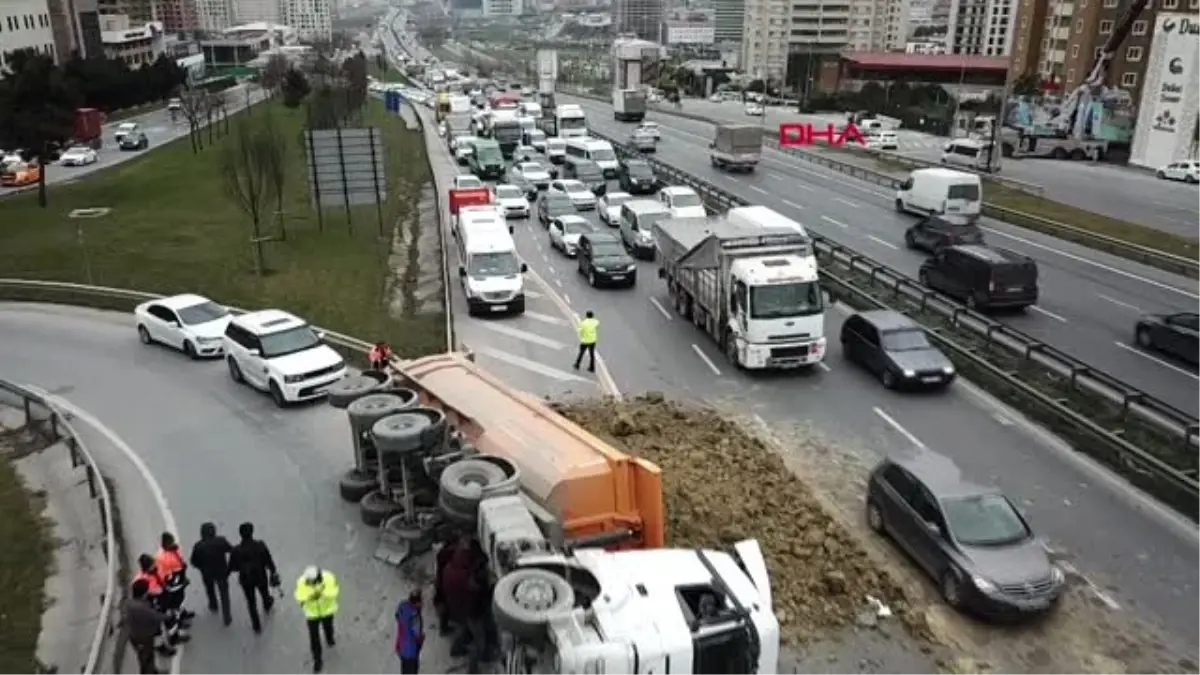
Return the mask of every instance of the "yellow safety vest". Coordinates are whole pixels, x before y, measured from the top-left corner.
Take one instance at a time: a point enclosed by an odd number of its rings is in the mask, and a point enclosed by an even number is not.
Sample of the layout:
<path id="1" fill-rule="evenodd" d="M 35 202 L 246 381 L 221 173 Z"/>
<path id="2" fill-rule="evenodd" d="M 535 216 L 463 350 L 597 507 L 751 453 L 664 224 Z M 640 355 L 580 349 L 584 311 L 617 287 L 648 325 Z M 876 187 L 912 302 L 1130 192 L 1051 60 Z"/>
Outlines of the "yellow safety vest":
<path id="1" fill-rule="evenodd" d="M 317 619 L 332 616 L 337 613 L 339 588 L 336 579 L 332 573 L 322 570 L 320 580 L 315 584 L 310 584 L 303 574 L 296 583 L 294 596 L 304 612 L 307 619 Z"/>
<path id="2" fill-rule="evenodd" d="M 586 345 L 596 344 L 597 340 L 598 320 L 594 318 L 585 318 L 580 321 L 578 327 L 578 335 L 580 343 Z"/>

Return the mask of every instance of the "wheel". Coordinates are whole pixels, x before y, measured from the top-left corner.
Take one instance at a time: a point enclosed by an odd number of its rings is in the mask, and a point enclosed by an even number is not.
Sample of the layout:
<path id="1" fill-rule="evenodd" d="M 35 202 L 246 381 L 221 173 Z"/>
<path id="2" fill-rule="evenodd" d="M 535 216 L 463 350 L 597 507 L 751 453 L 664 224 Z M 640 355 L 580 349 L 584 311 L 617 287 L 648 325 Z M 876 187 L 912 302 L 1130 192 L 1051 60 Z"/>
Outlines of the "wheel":
<path id="1" fill-rule="evenodd" d="M 198 358 L 195 348 L 191 342 L 192 341 L 185 340 L 183 347 L 183 353 L 189 358 L 194 360 Z"/>
<path id="2" fill-rule="evenodd" d="M 280 387 L 276 382 L 272 380 L 269 385 L 269 392 L 274 402 L 279 408 L 283 408 L 287 407 L 288 403 Z"/>
<path id="3" fill-rule="evenodd" d="M 381 419 L 373 425 L 370 432 L 377 449 L 382 452 L 399 453 L 410 453 L 422 450 L 425 446 L 423 441 L 425 431 L 433 425 L 431 419 L 424 415 L 412 412 L 402 412 Z"/>
<path id="4" fill-rule="evenodd" d="M 919 270 L 918 279 L 921 284 L 925 286 L 929 286 L 928 279 L 928 273 L 924 270 Z"/>
<path id="5" fill-rule="evenodd" d="M 942 596 L 946 603 L 953 608 L 957 608 L 962 604 L 961 589 L 961 584 L 956 574 L 952 571 L 948 571 L 943 574 L 940 584 L 940 588 Z"/>
<path id="6" fill-rule="evenodd" d="M 339 491 L 343 500 L 354 503 L 359 503 L 368 493 L 377 488 L 378 480 L 375 474 L 357 469 L 349 469 L 339 480 Z"/>
<path id="7" fill-rule="evenodd" d="M 372 527 L 376 527 L 382 524 L 384 520 L 402 511 L 402 506 L 394 502 L 377 489 L 369 492 L 363 496 L 359 502 L 360 517 L 363 523 Z"/>
<path id="8" fill-rule="evenodd" d="M 894 373 L 890 370 L 885 369 L 881 376 L 881 380 L 884 387 L 888 389 L 894 389 L 896 386 L 896 379 Z"/>
<path id="9" fill-rule="evenodd" d="M 334 383 L 327 392 L 327 399 L 334 408 L 345 409 L 354 401 L 378 390 L 383 384 L 377 379 L 361 375 L 350 375 Z"/>
<path id="10" fill-rule="evenodd" d="M 153 339 L 149 333 L 145 326 L 139 324 L 137 327 L 137 330 L 140 341 L 145 345 L 150 345 L 153 343 Z"/>
<path id="11" fill-rule="evenodd" d="M 904 205 L 902 199 L 895 199 L 895 210 L 900 213 L 904 213 Z"/>
<path id="12" fill-rule="evenodd" d="M 444 469 L 439 481 L 440 499 L 450 510 L 475 514 L 485 491 L 504 483 L 509 477 L 500 466 L 477 457 L 458 461 L 451 464 Z"/>
<path id="13" fill-rule="evenodd" d="M 231 357 L 227 359 L 228 368 L 232 380 L 237 383 L 240 384 L 244 383 L 244 378 L 239 366 L 234 358 Z"/>
<path id="14" fill-rule="evenodd" d="M 881 510 L 873 500 L 868 500 L 866 508 L 866 517 L 869 528 L 874 532 L 881 535 L 886 534 L 885 530 L 885 526 Z"/>
<path id="15" fill-rule="evenodd" d="M 517 569 L 505 575 L 496 582 L 493 594 L 493 615 L 499 628 L 520 638 L 535 639 L 545 635 L 547 623 L 557 616 L 568 613 L 574 608 L 575 595 L 572 587 L 566 580 L 553 572 L 541 569 Z"/>
<path id="16" fill-rule="evenodd" d="M 391 415 L 406 411 L 415 405 L 417 400 L 417 394 L 407 389 L 400 389 L 392 392 L 368 394 L 352 402 L 346 409 L 354 427 L 360 429 L 370 429 L 378 421 Z"/>
<path id="17" fill-rule="evenodd" d="M 904 236 L 904 240 L 907 248 L 912 249 L 916 249 L 917 247 L 916 243 L 913 237 L 910 232 L 906 232 Z"/>
<path id="18" fill-rule="evenodd" d="M 1058 147 L 1053 150 L 1051 154 L 1052 158 L 1061 160 L 1069 157 L 1067 151 L 1060 147 Z"/>
<path id="19" fill-rule="evenodd" d="M 1149 330 L 1145 328 L 1138 328 L 1136 332 L 1136 341 L 1139 346 L 1146 349 L 1149 349 L 1153 347 L 1153 341 Z"/>
<path id="20" fill-rule="evenodd" d="M 1194 177 L 1189 175 L 1184 177 L 1184 182 L 1190 184 L 1194 184 L 1200 181 L 1197 177 Z"/>
<path id="21" fill-rule="evenodd" d="M 739 359 L 737 348 L 736 339 L 731 335 L 727 335 L 725 341 L 726 347 L 725 351 L 728 359 L 734 366 L 737 369 L 742 369 L 742 365 Z"/>
<path id="22" fill-rule="evenodd" d="M 597 287 L 597 282 L 594 270 L 588 270 L 588 282 L 590 286 L 594 288 Z"/>
<path id="23" fill-rule="evenodd" d="M 1071 160 L 1078 161 L 1082 160 L 1087 159 L 1088 155 L 1086 152 L 1081 149 L 1077 148 L 1070 152 L 1069 156 Z"/>
<path id="24" fill-rule="evenodd" d="M 978 310 L 978 304 L 974 294 L 972 293 L 967 296 L 965 300 L 965 304 L 967 308 L 974 310 Z"/>
<path id="25" fill-rule="evenodd" d="M 1011 158 L 1014 153 L 1014 146 L 1005 142 L 1001 147 L 1001 151 L 1002 157 L 1007 158 Z"/>
<path id="26" fill-rule="evenodd" d="M 1166 176 L 1164 171 L 1160 170 L 1156 172 L 1156 177 L 1159 179 L 1166 179 Z"/>

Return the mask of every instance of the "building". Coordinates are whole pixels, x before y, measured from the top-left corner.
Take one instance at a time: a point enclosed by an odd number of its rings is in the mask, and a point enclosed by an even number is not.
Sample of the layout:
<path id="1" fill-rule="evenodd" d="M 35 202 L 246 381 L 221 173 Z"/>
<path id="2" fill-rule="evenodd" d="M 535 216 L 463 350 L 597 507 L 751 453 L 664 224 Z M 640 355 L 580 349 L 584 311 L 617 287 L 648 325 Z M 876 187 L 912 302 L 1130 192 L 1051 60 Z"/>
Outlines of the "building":
<path id="1" fill-rule="evenodd" d="M 821 74 L 820 85 L 823 90 L 856 91 L 871 82 L 883 85 L 898 81 L 914 84 L 939 85 L 958 100 L 983 100 L 989 95 L 1000 95 L 1004 90 L 1008 69 L 1008 58 L 948 54 L 930 55 L 895 53 L 848 53 L 840 56 L 837 69 L 832 79 L 826 69 Z"/>
<path id="2" fill-rule="evenodd" d="M 524 11 L 524 3 L 520 0 L 482 0 L 482 9 L 483 15 L 489 17 L 520 16 Z"/>
<path id="3" fill-rule="evenodd" d="M 664 21 L 663 26 L 662 43 L 669 45 L 711 45 L 715 43 L 715 23 L 714 12 L 710 10 L 694 10 L 686 11 L 678 10 L 672 12 Z"/>
<path id="4" fill-rule="evenodd" d="M 787 73 L 789 36 L 789 2 L 785 0 L 745 0 L 745 17 L 740 64 L 744 73 L 753 79 L 782 82 Z"/>
<path id="5" fill-rule="evenodd" d="M 0 77 L 7 66 L 7 54 L 18 50 L 31 49 L 50 56 L 58 62 L 60 55 L 57 48 L 47 0 L 9 0 L 0 4 Z"/>
<path id="6" fill-rule="evenodd" d="M 651 41 L 658 41 L 663 17 L 663 0 L 615 0 L 614 19 L 617 33 L 633 35 L 640 39 Z"/>
<path id="7" fill-rule="evenodd" d="M 294 29 L 300 41 L 329 41 L 332 37 L 332 5 L 331 0 L 280 0 L 280 19 L 270 23 L 281 23 Z"/>
<path id="8" fill-rule="evenodd" d="M 876 0 L 873 4 L 874 15 L 871 24 L 872 31 L 869 41 L 869 51 L 901 51 L 905 49 L 909 33 L 909 26 L 910 4 L 909 0 Z"/>
<path id="9" fill-rule="evenodd" d="M 741 44 L 745 20 L 745 0 L 714 0 L 712 5 L 714 9 L 714 37 L 716 42 L 720 44 Z"/>
<path id="10" fill-rule="evenodd" d="M 272 23 L 280 23 L 282 19 L 282 8 L 283 0 L 233 0 L 235 20 L 236 24 L 244 24 L 261 22 Z"/>
<path id="11" fill-rule="evenodd" d="M 247 31 L 239 32 L 235 30 L 214 38 L 203 39 L 198 42 L 208 70 L 217 70 L 246 67 L 261 54 L 271 49 L 273 38 L 270 31 Z"/>
<path id="12" fill-rule="evenodd" d="M 1010 54 L 1015 33 L 1017 0 L 951 0 L 946 38 L 946 53 L 1002 57 Z"/>
<path id="13" fill-rule="evenodd" d="M 1130 157 L 1130 164 L 1156 169 L 1175 161 L 1195 158 L 1200 96 L 1200 23 L 1196 14 L 1160 12 L 1155 18 L 1152 43 L 1144 59 L 1144 75 Z"/>
<path id="14" fill-rule="evenodd" d="M 257 38 L 265 34 L 269 42 L 269 47 L 273 49 L 289 45 L 296 45 L 300 40 L 297 30 L 290 26 L 279 24 L 271 24 L 264 22 L 255 23 L 233 26 L 221 31 L 221 36 L 227 39 Z"/>
<path id="15" fill-rule="evenodd" d="M 101 38 L 97 0 L 48 0 L 47 5 L 49 10 L 56 49 L 60 59 L 76 55 L 85 58 L 103 55 L 103 44 Z"/>
<path id="16" fill-rule="evenodd" d="M 131 25 L 141 25 L 153 21 L 159 20 L 158 13 L 158 0 L 97 0 L 98 12 L 102 15 L 120 15 L 128 17 Z"/>
<path id="17" fill-rule="evenodd" d="M 110 59 L 123 60 L 131 69 L 152 63 L 165 52 L 164 26 L 161 22 L 149 22 L 138 25 L 131 22 L 129 17 L 122 15 L 102 15 L 100 19 L 101 35 L 105 56 Z"/>
<path id="18" fill-rule="evenodd" d="M 912 54 L 947 54 L 944 40 L 913 40 L 907 42 L 904 49 L 905 53 Z"/>
<path id="19" fill-rule="evenodd" d="M 157 0 L 156 12 L 166 31 L 170 33 L 192 33 L 199 29 L 197 0 Z"/>
<path id="20" fill-rule="evenodd" d="M 207 33 L 214 33 L 223 31 L 237 24 L 237 17 L 233 0 L 195 0 L 198 30 Z"/>

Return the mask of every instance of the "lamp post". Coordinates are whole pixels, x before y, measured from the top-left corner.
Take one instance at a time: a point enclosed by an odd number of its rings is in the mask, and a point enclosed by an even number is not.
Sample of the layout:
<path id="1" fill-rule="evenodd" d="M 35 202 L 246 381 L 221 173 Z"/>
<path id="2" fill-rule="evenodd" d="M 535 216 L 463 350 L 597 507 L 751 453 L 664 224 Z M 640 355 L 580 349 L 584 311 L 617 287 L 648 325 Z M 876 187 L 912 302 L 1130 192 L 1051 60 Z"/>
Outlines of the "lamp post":
<path id="1" fill-rule="evenodd" d="M 107 215 L 112 209 L 105 207 L 75 209 L 69 212 L 68 217 L 76 222 L 77 240 L 83 258 L 86 280 L 89 285 L 94 285 L 94 280 L 89 251 L 85 239 L 84 221 L 101 218 Z"/>

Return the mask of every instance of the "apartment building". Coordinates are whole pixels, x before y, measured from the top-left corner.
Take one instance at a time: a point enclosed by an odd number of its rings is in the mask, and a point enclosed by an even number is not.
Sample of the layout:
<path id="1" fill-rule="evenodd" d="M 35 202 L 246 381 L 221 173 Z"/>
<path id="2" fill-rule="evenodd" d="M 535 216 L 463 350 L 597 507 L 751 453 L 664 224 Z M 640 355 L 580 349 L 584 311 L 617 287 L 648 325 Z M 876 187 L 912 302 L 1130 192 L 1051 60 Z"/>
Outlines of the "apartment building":
<path id="1" fill-rule="evenodd" d="M 712 45 L 715 41 L 715 30 L 713 22 L 681 20 L 666 20 L 663 27 L 663 43 L 669 45 Z"/>
<path id="2" fill-rule="evenodd" d="M 281 23 L 294 29 L 298 38 L 302 41 L 329 41 L 332 37 L 332 5 L 331 0 L 280 0 L 281 20 L 273 23 Z"/>
<path id="3" fill-rule="evenodd" d="M 157 0 L 158 4 L 156 10 L 158 17 L 162 22 L 167 33 L 191 33 L 199 29 L 197 0 Z"/>
<path id="4" fill-rule="evenodd" d="M 99 20 L 97 0 L 47 0 L 56 51 L 62 59 L 76 54 L 84 58 L 103 55 L 103 48 Z"/>
<path id="5" fill-rule="evenodd" d="M 101 20 L 101 35 L 105 56 L 110 59 L 124 61 L 131 69 L 151 64 L 161 55 L 165 53 L 165 37 L 163 23 L 157 21 L 141 23 L 133 23 L 128 16 L 121 15 L 102 15 Z"/>
<path id="6" fill-rule="evenodd" d="M 745 5 L 745 0 L 714 0 L 713 4 L 714 12 L 714 38 L 717 43 L 738 43 L 742 41 L 746 10 Z"/>
<path id="7" fill-rule="evenodd" d="M 745 0 L 745 22 L 743 31 L 741 64 L 744 73 L 755 79 L 783 81 L 787 69 L 790 11 L 788 0 Z"/>
<path id="8" fill-rule="evenodd" d="M 158 9 L 159 0 L 98 0 L 97 5 L 100 15 L 119 15 L 128 17 L 131 25 L 139 25 L 159 20 Z"/>
<path id="9" fill-rule="evenodd" d="M 58 59 L 65 56 L 58 53 L 47 0 L 9 0 L 0 4 L 0 78 L 7 65 L 7 54 L 18 50 L 31 49 Z"/>
<path id="10" fill-rule="evenodd" d="M 281 23 L 283 12 L 281 8 L 284 0 L 233 0 L 235 24 L 245 24 L 263 22 L 273 24 Z"/>
<path id="11" fill-rule="evenodd" d="M 949 11 L 946 44 L 946 53 L 985 56 L 1008 56 L 1011 52 L 1015 29 L 1018 0 L 952 0 Z"/>
<path id="12" fill-rule="evenodd" d="M 614 21 L 617 35 L 634 35 L 640 39 L 657 42 L 660 38 L 660 31 L 663 15 L 663 0 L 615 0 L 614 15 Z"/>
<path id="13" fill-rule="evenodd" d="M 484 15 L 489 17 L 510 16 L 520 16 L 524 10 L 524 3 L 520 0 L 482 0 L 482 11 Z"/>
<path id="14" fill-rule="evenodd" d="M 198 30 L 208 33 L 215 33 L 223 31 L 237 24 L 237 17 L 233 0 L 194 0 L 196 5 L 197 21 Z"/>

